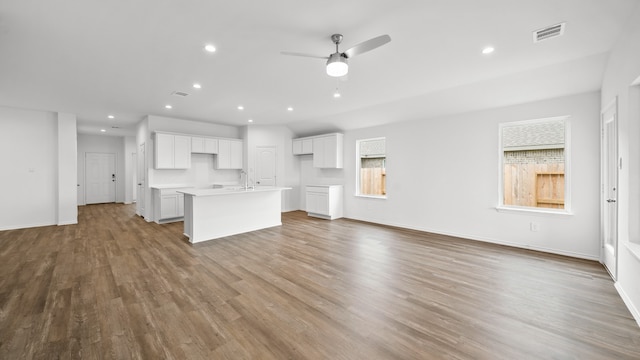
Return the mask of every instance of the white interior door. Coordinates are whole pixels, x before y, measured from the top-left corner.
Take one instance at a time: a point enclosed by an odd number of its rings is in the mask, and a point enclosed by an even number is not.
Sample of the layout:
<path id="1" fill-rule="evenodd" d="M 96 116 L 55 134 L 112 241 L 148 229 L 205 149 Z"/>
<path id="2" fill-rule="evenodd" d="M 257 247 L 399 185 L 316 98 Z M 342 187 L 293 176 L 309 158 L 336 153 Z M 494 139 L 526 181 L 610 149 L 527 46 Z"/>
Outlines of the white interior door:
<path id="1" fill-rule="evenodd" d="M 265 186 L 276 186 L 276 148 L 273 146 L 260 146 L 256 148 L 256 185 Z"/>
<path id="2" fill-rule="evenodd" d="M 137 164 L 138 168 L 137 173 L 137 192 L 136 213 L 140 216 L 145 217 L 146 179 L 146 164 L 145 143 L 140 144 L 138 149 Z"/>
<path id="3" fill-rule="evenodd" d="M 131 168 L 130 168 L 132 176 L 131 182 L 132 188 L 132 196 L 131 200 L 132 202 L 136 202 L 137 196 L 137 173 L 138 169 L 137 158 L 137 153 L 132 153 L 131 156 Z"/>
<path id="4" fill-rule="evenodd" d="M 602 155 L 602 200 L 602 262 L 615 280 L 617 275 L 618 213 L 618 173 L 619 169 L 618 146 L 617 121 L 617 106 L 615 102 L 609 106 L 602 112 Z"/>
<path id="5" fill-rule="evenodd" d="M 85 189 L 86 203 L 88 204 L 116 202 L 116 182 L 115 159 L 115 154 L 111 153 L 86 153 L 85 158 Z"/>

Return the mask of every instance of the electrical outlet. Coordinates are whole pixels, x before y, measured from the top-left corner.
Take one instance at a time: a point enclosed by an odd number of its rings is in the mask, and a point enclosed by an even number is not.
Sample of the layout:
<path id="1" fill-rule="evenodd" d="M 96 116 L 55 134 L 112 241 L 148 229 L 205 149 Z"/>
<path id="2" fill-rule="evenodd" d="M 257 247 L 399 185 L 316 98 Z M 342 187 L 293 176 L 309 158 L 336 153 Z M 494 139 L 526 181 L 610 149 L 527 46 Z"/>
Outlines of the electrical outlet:
<path id="1" fill-rule="evenodd" d="M 530 229 L 532 232 L 536 232 L 539 231 L 539 224 L 536 222 L 530 222 Z"/>

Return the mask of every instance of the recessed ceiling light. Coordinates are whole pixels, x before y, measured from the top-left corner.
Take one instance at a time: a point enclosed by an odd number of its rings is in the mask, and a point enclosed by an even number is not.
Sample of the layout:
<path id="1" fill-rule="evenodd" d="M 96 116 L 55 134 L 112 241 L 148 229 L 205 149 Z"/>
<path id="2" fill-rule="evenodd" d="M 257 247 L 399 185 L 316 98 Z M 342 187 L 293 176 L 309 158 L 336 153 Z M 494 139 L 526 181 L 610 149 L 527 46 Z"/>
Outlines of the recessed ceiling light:
<path id="1" fill-rule="evenodd" d="M 288 107 L 287 110 L 288 111 L 290 112 L 293 111 L 293 107 Z"/>
<path id="2" fill-rule="evenodd" d="M 253 123 L 253 120 L 251 119 L 248 120 L 249 123 Z"/>
<path id="3" fill-rule="evenodd" d="M 106 132 L 106 129 L 102 129 L 99 131 L 103 132 Z"/>
<path id="4" fill-rule="evenodd" d="M 193 86 L 193 88 L 200 89 L 201 89 L 201 84 L 197 83 L 194 83 Z"/>
<path id="5" fill-rule="evenodd" d="M 204 48 L 206 51 L 212 53 L 216 51 L 216 50 L 215 46 L 211 44 L 207 44 Z"/>
<path id="6" fill-rule="evenodd" d="M 109 120 L 110 119 L 114 119 L 115 118 L 114 115 L 108 115 Z"/>
<path id="7" fill-rule="evenodd" d="M 495 49 L 492 47 L 490 46 L 485 47 L 482 51 L 482 54 L 489 54 L 493 53 Z"/>
<path id="8" fill-rule="evenodd" d="M 165 104 L 165 108 L 168 109 L 172 109 L 172 105 L 167 104 L 166 106 Z"/>
<path id="9" fill-rule="evenodd" d="M 244 106 L 240 105 L 238 105 L 237 108 L 239 110 L 244 110 Z"/>

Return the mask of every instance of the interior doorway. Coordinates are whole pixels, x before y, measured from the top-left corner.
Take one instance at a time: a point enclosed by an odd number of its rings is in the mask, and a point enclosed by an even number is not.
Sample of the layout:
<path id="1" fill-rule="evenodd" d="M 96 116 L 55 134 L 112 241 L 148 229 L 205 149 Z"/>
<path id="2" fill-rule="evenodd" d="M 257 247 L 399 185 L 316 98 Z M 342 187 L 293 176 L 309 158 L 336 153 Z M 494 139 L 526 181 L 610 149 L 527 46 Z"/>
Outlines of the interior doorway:
<path id="1" fill-rule="evenodd" d="M 145 216 L 145 203 L 146 195 L 145 197 L 146 183 L 146 165 L 145 142 L 139 145 L 137 156 L 137 189 L 136 214 L 144 218 Z"/>
<path id="2" fill-rule="evenodd" d="M 111 153 L 85 153 L 85 194 L 86 204 L 109 203 L 116 201 L 116 167 L 115 154 Z"/>
<path id="3" fill-rule="evenodd" d="M 262 186 L 276 186 L 276 146 L 258 146 L 256 149 L 256 175 L 255 184 Z"/>
<path id="4" fill-rule="evenodd" d="M 619 168 L 617 120 L 617 98 L 610 104 L 603 109 L 601 116 L 602 138 L 601 144 L 602 162 L 602 190 L 601 203 L 602 209 L 601 213 L 602 233 L 602 249 L 601 260 L 615 281 L 617 274 L 618 232 L 618 176 Z"/>
<path id="5" fill-rule="evenodd" d="M 137 196 L 137 166 L 138 168 L 137 159 L 137 152 L 133 152 L 135 153 L 131 153 L 131 168 L 130 166 L 131 174 L 131 183 L 132 189 L 131 200 L 132 202 L 136 202 Z"/>

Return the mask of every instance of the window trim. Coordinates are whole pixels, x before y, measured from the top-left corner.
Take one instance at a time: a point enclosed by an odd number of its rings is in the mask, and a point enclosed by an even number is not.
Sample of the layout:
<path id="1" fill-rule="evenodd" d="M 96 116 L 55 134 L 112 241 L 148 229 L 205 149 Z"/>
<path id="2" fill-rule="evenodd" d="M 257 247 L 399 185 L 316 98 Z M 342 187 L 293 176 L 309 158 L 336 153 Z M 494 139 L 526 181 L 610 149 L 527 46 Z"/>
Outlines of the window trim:
<path id="1" fill-rule="evenodd" d="M 499 123 L 498 130 L 498 196 L 496 208 L 497 212 L 524 213 L 532 213 L 556 215 L 573 215 L 572 208 L 571 169 L 571 123 L 569 115 L 560 116 L 525 120 L 513 121 Z M 565 190 L 565 200 L 564 209 L 558 209 L 518 206 L 504 204 L 504 153 L 502 136 L 503 128 L 508 126 L 532 124 L 550 121 L 556 121 L 558 120 L 564 120 L 564 156 L 565 164 L 564 168 Z"/>
<path id="2" fill-rule="evenodd" d="M 382 195 L 374 195 L 364 194 L 360 193 L 360 171 L 361 167 L 360 146 L 360 142 L 366 141 L 385 140 L 385 164 L 387 156 L 386 147 L 386 137 L 382 136 L 380 137 L 376 137 L 361 139 L 357 139 L 355 144 L 356 146 L 356 153 L 355 151 L 356 159 L 356 163 L 355 186 L 355 192 L 354 196 L 363 198 L 378 199 L 387 199 L 388 194 Z"/>

